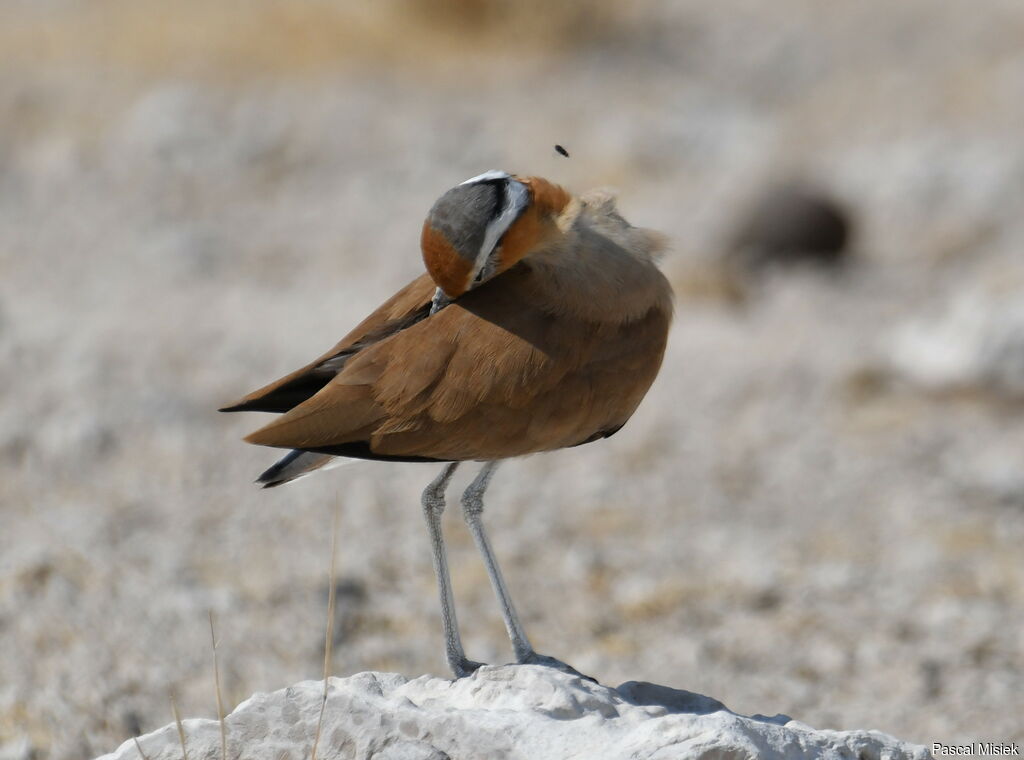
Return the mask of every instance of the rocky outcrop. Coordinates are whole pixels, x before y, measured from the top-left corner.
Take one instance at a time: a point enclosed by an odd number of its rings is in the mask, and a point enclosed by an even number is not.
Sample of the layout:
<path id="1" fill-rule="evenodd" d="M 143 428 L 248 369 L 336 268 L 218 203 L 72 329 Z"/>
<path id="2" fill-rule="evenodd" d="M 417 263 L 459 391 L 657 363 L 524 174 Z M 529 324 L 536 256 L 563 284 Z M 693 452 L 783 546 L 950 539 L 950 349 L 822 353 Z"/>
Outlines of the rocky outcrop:
<path id="1" fill-rule="evenodd" d="M 628 682 L 614 689 L 552 668 L 537 666 L 486 666 L 467 678 L 454 681 L 427 675 L 411 680 L 396 674 L 367 672 L 330 680 L 318 752 L 323 760 L 362 758 L 381 760 L 442 760 L 446 758 L 519 758 L 531 760 L 577 758 L 652 758 L 847 758 L 861 760 L 929 757 L 924 747 L 903 743 L 879 732 L 815 730 L 786 716 L 740 716 L 710 697 L 643 682 Z M 323 694 L 323 682 L 307 681 L 273 693 L 257 694 L 241 704 L 225 720 L 229 758 L 310 758 Z M 177 727 L 172 724 L 120 747 L 100 760 L 139 760 L 139 747 L 149 760 L 180 760 L 182 753 Z M 196 760 L 221 758 L 221 729 L 215 720 L 200 719 L 183 721 L 189 759 Z"/>

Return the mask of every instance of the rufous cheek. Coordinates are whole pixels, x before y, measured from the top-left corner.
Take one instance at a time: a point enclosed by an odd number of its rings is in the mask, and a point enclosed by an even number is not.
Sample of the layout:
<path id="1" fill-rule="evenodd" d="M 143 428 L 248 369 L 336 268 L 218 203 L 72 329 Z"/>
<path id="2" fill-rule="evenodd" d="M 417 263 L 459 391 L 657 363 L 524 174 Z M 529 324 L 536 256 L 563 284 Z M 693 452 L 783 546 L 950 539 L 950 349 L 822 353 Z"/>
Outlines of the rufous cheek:
<path id="1" fill-rule="evenodd" d="M 501 250 L 498 271 L 505 271 L 541 245 L 544 239 L 555 232 L 554 218 L 567 206 L 571 199 L 570 194 L 560 186 L 538 177 L 530 177 L 521 180 L 529 189 L 531 197 L 530 205 L 507 231 L 500 242 Z"/>
<path id="2" fill-rule="evenodd" d="M 421 248 L 425 266 L 433 281 L 451 298 L 456 298 L 464 293 L 469 287 L 473 264 L 461 256 L 442 233 L 434 229 L 428 222 L 424 224 L 421 236 Z"/>
<path id="3" fill-rule="evenodd" d="M 501 271 L 507 270 L 535 248 L 544 236 L 546 223 L 536 207 L 532 205 L 507 230 L 500 243 L 500 256 L 497 269 Z"/>

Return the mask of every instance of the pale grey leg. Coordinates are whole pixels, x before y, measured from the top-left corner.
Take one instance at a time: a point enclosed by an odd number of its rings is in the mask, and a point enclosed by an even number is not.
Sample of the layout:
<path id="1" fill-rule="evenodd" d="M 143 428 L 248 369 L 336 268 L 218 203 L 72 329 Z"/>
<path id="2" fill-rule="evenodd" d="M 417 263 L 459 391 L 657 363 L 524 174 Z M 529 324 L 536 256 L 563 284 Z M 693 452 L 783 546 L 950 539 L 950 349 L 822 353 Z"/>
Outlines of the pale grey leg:
<path id="1" fill-rule="evenodd" d="M 430 537 L 433 563 L 438 584 L 447 661 L 456 677 L 466 676 L 481 666 L 481 663 L 471 661 L 466 658 L 460 638 L 441 524 L 441 519 L 445 506 L 445 492 L 451 478 L 458 466 L 457 461 L 446 465 L 442 471 L 422 493 L 422 503 Z"/>
<path id="2" fill-rule="evenodd" d="M 483 502 L 483 495 L 498 464 L 497 460 L 487 463 L 462 495 L 462 502 L 464 519 L 483 558 L 492 586 L 497 597 L 508 634 L 510 638 L 515 656 L 518 662 L 536 662 L 538 657 L 528 639 L 516 612 L 493 551 L 485 532 L 482 520 Z"/>

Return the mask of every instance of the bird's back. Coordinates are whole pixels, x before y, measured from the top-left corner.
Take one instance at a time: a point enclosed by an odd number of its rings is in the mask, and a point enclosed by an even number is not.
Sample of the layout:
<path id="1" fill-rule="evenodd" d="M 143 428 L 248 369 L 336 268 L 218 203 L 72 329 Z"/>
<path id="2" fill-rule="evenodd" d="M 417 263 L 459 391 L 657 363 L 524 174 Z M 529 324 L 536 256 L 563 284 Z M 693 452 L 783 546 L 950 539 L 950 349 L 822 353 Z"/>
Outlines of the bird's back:
<path id="1" fill-rule="evenodd" d="M 671 314 L 670 287 L 652 261 L 658 238 L 625 223 L 606 199 L 575 207 L 563 246 L 541 255 L 530 257 L 431 315 L 420 313 L 429 302 L 423 285 L 413 289 L 422 303 L 406 304 L 407 313 L 417 315 L 387 336 L 346 353 L 319 390 L 246 440 L 258 444 L 364 458 L 449 460 L 493 460 L 576 445 L 610 435 L 629 419 L 655 378 L 662 361 Z"/>

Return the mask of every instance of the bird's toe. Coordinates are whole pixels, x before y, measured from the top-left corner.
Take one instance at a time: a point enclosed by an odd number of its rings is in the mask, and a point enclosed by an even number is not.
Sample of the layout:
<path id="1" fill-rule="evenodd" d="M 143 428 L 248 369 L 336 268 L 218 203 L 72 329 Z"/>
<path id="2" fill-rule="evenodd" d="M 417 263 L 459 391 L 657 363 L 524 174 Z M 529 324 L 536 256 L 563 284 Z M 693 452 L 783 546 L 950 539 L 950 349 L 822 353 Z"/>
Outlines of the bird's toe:
<path id="1" fill-rule="evenodd" d="M 456 678 L 462 678 L 470 675 L 485 664 L 462 657 L 454 660 L 450 660 L 449 664 L 453 673 Z"/>

